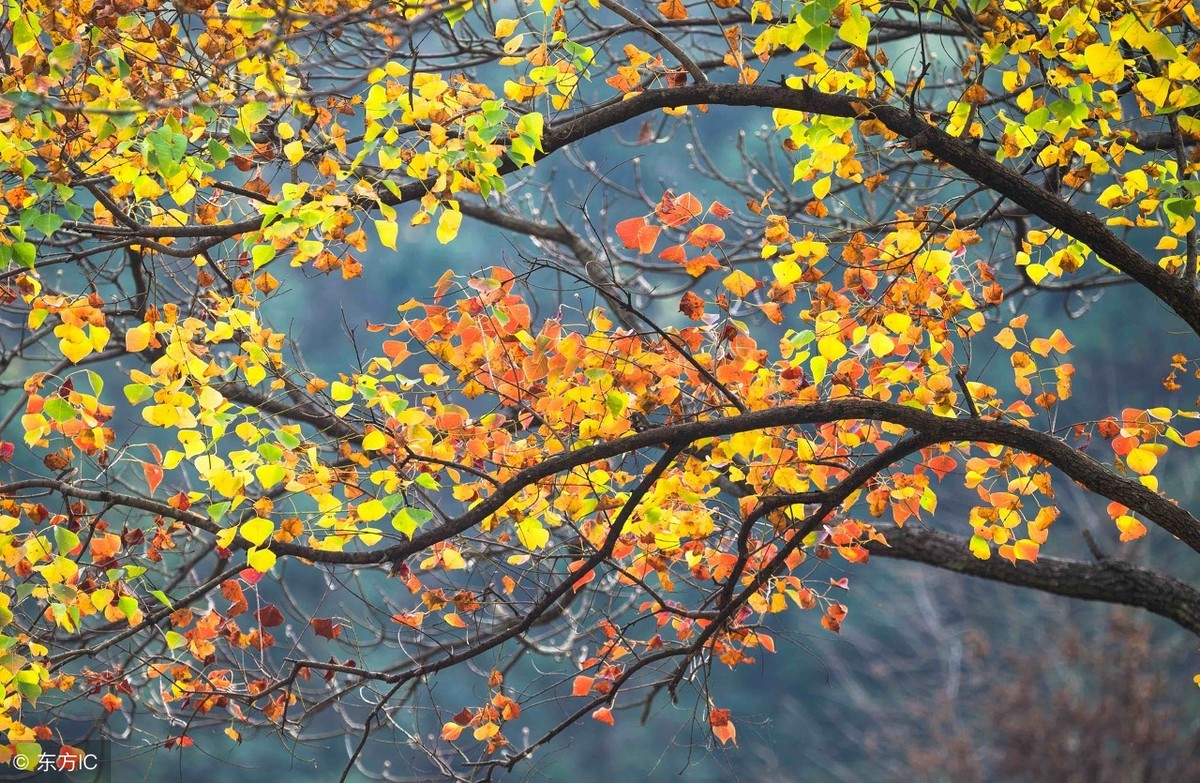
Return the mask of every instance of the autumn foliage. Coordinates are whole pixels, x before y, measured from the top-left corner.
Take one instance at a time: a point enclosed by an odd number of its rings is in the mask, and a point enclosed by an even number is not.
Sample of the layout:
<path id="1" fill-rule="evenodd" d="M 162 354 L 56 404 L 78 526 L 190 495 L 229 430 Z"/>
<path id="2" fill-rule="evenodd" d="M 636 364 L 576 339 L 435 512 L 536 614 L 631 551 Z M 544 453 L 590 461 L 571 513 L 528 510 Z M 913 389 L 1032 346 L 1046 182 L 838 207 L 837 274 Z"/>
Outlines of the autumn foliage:
<path id="1" fill-rule="evenodd" d="M 512 769 L 576 722 L 595 732 L 638 715 L 628 709 L 695 690 L 714 744 L 736 745 L 738 718 L 706 681 L 711 667 L 740 667 L 775 652 L 783 616 L 834 634 L 854 619 L 845 591 L 873 555 L 901 557 L 1070 596 L 1141 606 L 1200 633 L 1191 586 L 1121 561 L 1119 545 L 1160 531 L 1163 545 L 1200 551 L 1200 523 L 1173 494 L 1164 466 L 1186 464 L 1200 439 L 1194 387 L 1197 351 L 1145 359 L 1177 404 L 1081 411 L 1073 407 L 1073 325 L 1044 322 L 1021 306 L 1031 296 L 1087 296 L 1121 282 L 1138 286 L 1194 340 L 1200 332 L 1196 232 L 1200 17 L 1190 0 L 1119 4 L 1051 0 L 900 5 L 854 0 L 622 3 L 540 0 L 515 6 L 352 0 L 34 3 L 8 4 L 0 85 L 0 282 L 6 398 L 0 475 L 0 760 L 37 752 L 66 713 L 183 715 L 160 740 L 188 754 L 190 726 L 222 725 L 230 743 L 272 731 L 299 738 L 336 705 L 363 709 L 351 767 L 376 724 L 432 712 L 435 732 L 420 743 L 439 773 Z M 355 337 L 342 367 L 313 372 L 276 310 L 302 278 L 332 275 L 367 286 L 375 267 L 407 264 L 409 236 L 451 243 L 469 221 L 523 236 L 538 251 L 470 260 L 474 273 L 445 272 L 431 291 L 398 291 L 386 311 L 351 313 Z M 549 185 L 543 210 L 515 199 L 553 157 L 631 121 L 643 152 L 691 160 L 720 198 L 685 183 L 656 188 L 572 158 L 604 195 L 606 210 L 568 210 Z M 1098 563 L 1053 555 L 1063 483 L 1101 498 L 1117 559 Z M 748 176 L 727 176 L 705 149 L 678 140 L 727 106 L 768 129 L 736 144 Z M 476 701 L 441 703 L 433 674 L 470 670 Z M 323 580 L 356 586 L 356 611 L 291 588 Z M 537 283 L 551 275 L 591 294 L 545 306 Z M 968 499 L 968 514 L 942 520 L 938 498 Z M 852 567 L 849 579 L 819 569 L 830 558 Z"/>

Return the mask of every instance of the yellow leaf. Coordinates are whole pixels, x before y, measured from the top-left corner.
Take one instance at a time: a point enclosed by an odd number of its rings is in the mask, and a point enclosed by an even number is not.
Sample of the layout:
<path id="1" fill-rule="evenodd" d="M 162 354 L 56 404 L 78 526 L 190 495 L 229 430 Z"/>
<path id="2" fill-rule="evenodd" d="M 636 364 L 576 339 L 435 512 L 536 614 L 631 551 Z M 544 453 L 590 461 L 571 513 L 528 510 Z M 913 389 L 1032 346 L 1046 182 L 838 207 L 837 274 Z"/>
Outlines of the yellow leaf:
<path id="1" fill-rule="evenodd" d="M 302 143 L 298 140 L 294 140 L 283 146 L 283 151 L 285 156 L 292 165 L 298 164 L 304 157 L 305 152 Z"/>
<path id="2" fill-rule="evenodd" d="M 366 451 L 374 451 L 383 449 L 387 443 L 387 438 L 380 430 L 373 430 L 363 437 L 362 448 Z"/>
<path id="3" fill-rule="evenodd" d="M 977 559 L 984 560 L 990 559 L 992 553 L 991 548 L 987 540 L 979 536 L 972 536 L 969 543 L 969 548 L 971 552 Z"/>
<path id="4" fill-rule="evenodd" d="M 386 220 L 375 220 L 374 223 L 381 243 L 385 248 L 396 250 L 396 241 L 398 233 L 398 226 L 394 221 Z"/>
<path id="5" fill-rule="evenodd" d="M 439 219 L 436 234 L 438 241 L 443 244 L 447 244 L 457 236 L 462 219 L 462 214 L 456 209 L 444 209 Z"/>
<path id="6" fill-rule="evenodd" d="M 881 332 L 874 332 L 869 339 L 869 345 L 870 349 L 875 356 L 882 358 L 889 356 L 895 348 L 895 342 L 885 334 Z"/>
<path id="7" fill-rule="evenodd" d="M 776 280 L 782 285 L 790 285 L 800 280 L 803 272 L 799 264 L 792 260 L 786 260 L 774 263 L 772 267 Z"/>
<path id="8" fill-rule="evenodd" d="M 276 554 L 270 550 L 253 547 L 248 552 L 248 564 L 255 570 L 261 573 L 267 573 L 276 562 Z"/>
<path id="9" fill-rule="evenodd" d="M 274 523 L 267 519 L 260 517 L 254 517 L 241 525 L 240 528 L 241 535 L 249 541 L 257 546 L 262 544 L 274 531 Z"/>
<path id="10" fill-rule="evenodd" d="M 442 551 L 440 556 L 442 564 L 446 569 L 453 570 L 464 569 L 466 565 L 465 561 L 461 554 L 455 549 L 448 547 Z"/>
<path id="11" fill-rule="evenodd" d="M 1095 43 L 1087 47 L 1084 52 L 1085 64 L 1089 72 L 1099 80 L 1107 84 L 1114 85 L 1120 82 L 1124 77 L 1124 62 L 1116 45 L 1110 44 Z"/>
<path id="12" fill-rule="evenodd" d="M 92 353 L 92 346 L 90 342 L 82 341 L 72 341 L 62 340 L 60 343 L 60 349 L 64 356 L 69 359 L 72 363 L 77 363 L 82 359 Z"/>
<path id="13" fill-rule="evenodd" d="M 659 532 L 655 534 L 655 543 L 659 550 L 666 552 L 674 551 L 680 548 L 680 537 L 675 534 L 667 532 Z"/>
<path id="14" fill-rule="evenodd" d="M 126 332 L 125 339 L 126 351 L 130 353 L 137 353 L 145 350 L 148 345 L 153 334 L 153 325 L 145 323 Z"/>
<path id="15" fill-rule="evenodd" d="M 883 319 L 884 325 L 895 334 L 899 334 L 906 331 L 912 322 L 912 318 L 908 315 L 903 313 L 893 312 L 886 315 Z"/>
<path id="16" fill-rule="evenodd" d="M 1156 465 L 1158 460 L 1157 454 L 1145 445 L 1141 445 L 1130 451 L 1126 458 L 1126 462 L 1129 468 L 1140 475 L 1146 475 L 1152 472 Z"/>
<path id="17" fill-rule="evenodd" d="M 867 47 L 870 28 L 870 22 L 863 16 L 859 5 L 850 5 L 851 13 L 842 23 L 838 29 L 838 37 L 856 47 L 863 50 Z"/>
<path id="18" fill-rule="evenodd" d="M 475 739 L 481 741 L 489 739 L 499 733 L 500 727 L 495 723 L 489 722 L 476 728 L 473 734 Z"/>
<path id="19" fill-rule="evenodd" d="M 817 347 L 821 357 L 830 362 L 836 361 L 843 357 L 849 351 L 837 336 L 826 336 L 819 339 Z"/>
<path id="20" fill-rule="evenodd" d="M 361 504 L 357 508 L 357 514 L 361 520 L 369 522 L 377 520 L 383 517 L 388 512 L 383 503 L 377 499 L 372 499 Z"/>
<path id="21" fill-rule="evenodd" d="M 505 38 L 512 34 L 518 23 L 517 19 L 508 18 L 498 20 L 496 24 L 494 33 L 496 38 L 500 39 Z"/>
<path id="22" fill-rule="evenodd" d="M 538 550 L 544 548 L 549 540 L 549 532 L 536 519 L 527 518 L 520 521 L 517 525 L 518 538 L 524 547 L 531 550 Z"/>
<path id="23" fill-rule="evenodd" d="M 760 287 L 760 283 L 756 281 L 744 272 L 740 270 L 736 270 L 725 278 L 722 282 L 723 286 L 732 293 L 741 298 L 743 298 L 753 291 Z"/>
<path id="24" fill-rule="evenodd" d="M 1121 515 L 1116 520 L 1116 524 L 1121 533 L 1120 537 L 1120 541 L 1125 542 L 1137 539 L 1145 535 L 1147 531 L 1144 525 L 1133 517 L 1128 515 Z"/>

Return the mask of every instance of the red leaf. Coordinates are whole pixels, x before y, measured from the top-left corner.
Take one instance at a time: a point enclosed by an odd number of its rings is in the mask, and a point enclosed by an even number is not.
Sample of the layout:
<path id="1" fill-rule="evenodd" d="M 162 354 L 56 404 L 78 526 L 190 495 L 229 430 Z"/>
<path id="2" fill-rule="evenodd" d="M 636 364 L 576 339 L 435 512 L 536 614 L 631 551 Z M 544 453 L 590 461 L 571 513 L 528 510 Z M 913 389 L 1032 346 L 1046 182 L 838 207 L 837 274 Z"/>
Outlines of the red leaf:
<path id="1" fill-rule="evenodd" d="M 313 618 L 310 623 L 316 634 L 321 637 L 331 640 L 335 640 L 340 636 L 342 627 L 331 618 Z"/>
<path id="2" fill-rule="evenodd" d="M 269 604 L 254 612 L 254 616 L 262 627 L 274 627 L 284 624 L 284 618 L 281 612 L 275 604 Z"/>
<path id="3" fill-rule="evenodd" d="M 593 719 L 611 726 L 615 724 L 610 708 L 606 707 L 602 707 L 592 713 L 592 717 Z"/>

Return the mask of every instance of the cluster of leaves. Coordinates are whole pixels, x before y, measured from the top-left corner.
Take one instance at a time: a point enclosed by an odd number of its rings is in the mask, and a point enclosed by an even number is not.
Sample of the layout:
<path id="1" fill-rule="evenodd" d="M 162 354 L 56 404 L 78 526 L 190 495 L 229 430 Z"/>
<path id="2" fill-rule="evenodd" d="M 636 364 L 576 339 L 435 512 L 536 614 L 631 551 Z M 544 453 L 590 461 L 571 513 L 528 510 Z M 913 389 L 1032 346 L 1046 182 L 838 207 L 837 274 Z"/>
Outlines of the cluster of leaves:
<path id="1" fill-rule="evenodd" d="M 1198 413 L 1160 406 L 1059 426 L 1074 374 L 1067 335 L 1017 314 L 995 329 L 1010 273 L 1034 291 L 1083 279 L 1079 270 L 1141 283 L 1197 330 L 1195 157 L 1199 19 L 1193 3 L 972 2 L 969 10 L 840 0 L 739 4 L 660 3 L 661 27 L 615 2 L 530 4 L 499 20 L 489 7 L 358 0 L 301 0 L 284 8 L 250 2 L 107 0 L 83 7 L 11 2 L 4 25 L 13 50 L 0 77 L 1 297 L 26 332 L 2 366 L 23 360 L 18 434 L 0 452 L 45 468 L 0 486 L 0 723 L 11 753 L 33 754 L 53 729 L 27 716 L 85 695 L 110 714 L 125 700 L 228 724 L 233 741 L 250 725 L 296 726 L 361 685 L 380 689 L 371 719 L 406 685 L 494 650 L 540 649 L 530 630 L 548 623 L 561 635 L 537 676 L 569 705 L 562 727 L 587 716 L 611 725 L 636 682 L 650 695 L 695 686 L 716 740 L 736 743 L 735 723 L 704 684 L 710 665 L 741 666 L 774 649 L 775 614 L 812 610 L 832 633 L 847 619 L 846 580 L 826 578 L 813 563 L 835 556 L 857 565 L 888 546 L 888 533 L 932 518 L 946 492 L 974 498 L 959 531 L 974 558 L 1034 566 L 1057 518 L 1055 472 L 1104 497 L 1121 541 L 1142 537 L 1151 520 L 1197 549 L 1200 524 L 1161 493 L 1156 469 L 1169 448 L 1200 444 L 1200 432 L 1178 430 Z M 572 231 L 499 209 L 507 176 L 572 143 L 650 111 L 673 117 L 718 103 L 769 108 L 796 195 L 760 191 L 736 209 L 692 193 L 662 192 L 613 226 L 616 253 L 685 280 L 674 328 L 651 320 Z M 310 371 L 265 313 L 294 268 L 360 278 L 369 245 L 396 250 L 403 208 L 449 243 L 467 213 L 572 249 L 579 266 L 560 271 L 595 284 L 607 304 L 536 319 L 519 275 L 501 266 L 441 278 L 433 294 L 368 322 L 371 344 L 329 378 Z M 435 703 L 442 741 L 511 767 L 561 730 L 511 749 L 532 686 L 489 666 L 484 698 L 455 712 Z M 292 600 L 282 573 L 290 564 L 357 573 L 385 566 L 402 591 L 354 622 Z M 880 220 L 833 221 L 834 209 L 871 213 L 871 194 L 904 191 L 898 173 L 919 166 L 936 178 L 945 164 L 1004 197 L 978 217 L 959 214 L 978 190 L 916 204 L 896 199 Z M 904 85 L 889 67 L 888 42 L 916 32 L 925 43 L 960 30 L 963 53 L 950 87 L 927 87 L 928 63 Z M 986 249 L 985 236 L 1006 197 L 1017 203 L 1008 270 Z M 1013 375 L 987 383 L 970 357 L 981 344 L 1006 354 Z M 717 60 L 702 68 L 681 44 L 693 34 L 721 41 Z M 404 661 L 373 658 L 367 627 L 406 644 Z M 1048 170 L 1084 208 L 1024 179 L 1034 167 Z M 596 52 L 628 31 L 640 37 L 607 63 Z M 780 87 L 765 86 L 747 56 L 780 71 Z M 478 43 L 478 63 L 457 65 L 459 38 Z M 1103 459 L 1082 451 L 1094 436 L 1111 444 Z M 418 53 L 411 36 L 427 28 L 440 36 Z"/>

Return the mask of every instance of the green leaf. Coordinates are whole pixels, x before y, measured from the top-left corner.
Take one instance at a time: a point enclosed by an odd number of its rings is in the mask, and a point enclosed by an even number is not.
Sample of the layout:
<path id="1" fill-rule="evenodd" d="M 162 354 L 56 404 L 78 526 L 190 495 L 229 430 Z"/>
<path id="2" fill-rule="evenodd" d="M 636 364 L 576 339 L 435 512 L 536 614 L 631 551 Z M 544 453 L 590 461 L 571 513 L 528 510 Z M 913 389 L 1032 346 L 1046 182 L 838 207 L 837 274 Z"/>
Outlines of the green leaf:
<path id="1" fill-rule="evenodd" d="M 806 34 L 805 39 L 805 43 L 815 51 L 822 53 L 826 51 L 833 42 L 835 35 L 834 31 L 828 24 L 823 24 L 815 27 Z"/>
<path id="2" fill-rule="evenodd" d="M 118 601 L 118 609 L 128 620 L 132 618 L 139 609 L 137 598 L 127 595 L 121 597 Z"/>
<path id="3" fill-rule="evenodd" d="M 34 267 L 36 255 L 36 247 L 31 243 L 23 241 L 12 245 L 13 258 L 19 265 L 32 270 Z"/>
<path id="4" fill-rule="evenodd" d="M 393 517 L 392 524 L 395 529 L 411 538 L 413 533 L 432 518 L 432 513 L 427 510 L 405 507 Z"/>
<path id="5" fill-rule="evenodd" d="M 97 373 L 90 370 L 86 370 L 90 385 L 95 396 L 99 397 L 104 387 L 104 382 L 102 377 Z"/>
<path id="6" fill-rule="evenodd" d="M 832 10 L 826 4 L 817 2 L 810 2 L 803 7 L 800 13 L 800 18 L 809 23 L 811 27 L 816 28 L 825 24 L 832 16 Z"/>
<path id="7" fill-rule="evenodd" d="M 270 244 L 260 244 L 254 246 L 251 251 L 251 255 L 253 264 L 253 269 L 256 271 L 270 262 L 276 257 L 276 250 L 274 246 Z"/>
<path id="8" fill-rule="evenodd" d="M 207 146 L 208 153 L 210 158 L 217 166 L 221 166 L 230 156 L 229 150 L 221 143 L 215 139 L 209 139 Z"/>
<path id="9" fill-rule="evenodd" d="M 81 543 L 78 535 L 61 525 L 54 526 L 54 534 L 57 550 L 60 555 L 66 555 L 75 549 Z"/>
<path id="10" fill-rule="evenodd" d="M 152 388 L 146 384 L 136 383 L 126 385 L 123 389 L 125 395 L 128 401 L 132 404 L 138 404 L 153 396 L 154 392 Z"/>
<path id="11" fill-rule="evenodd" d="M 57 423 L 62 423 L 74 419 L 76 414 L 75 409 L 67 401 L 60 397 L 53 397 L 44 403 L 44 410 L 47 415 Z"/>
<path id="12" fill-rule="evenodd" d="M 46 236 L 53 235 L 64 222 L 64 218 L 59 215 L 51 213 L 40 213 L 32 222 L 32 226 Z"/>
<path id="13" fill-rule="evenodd" d="M 240 110 L 239 115 L 243 129 L 248 132 L 253 132 L 262 120 L 266 118 L 269 113 L 269 106 L 264 102 L 260 101 L 256 101 L 245 104 Z"/>
<path id="14" fill-rule="evenodd" d="M 1196 199 L 1168 199 L 1163 204 L 1166 211 L 1183 219 L 1190 217 L 1195 213 Z"/>
<path id="15" fill-rule="evenodd" d="M 274 431 L 274 435 L 282 445 L 289 449 L 295 449 L 301 445 L 302 440 L 290 432 L 281 428 Z"/>
<path id="16" fill-rule="evenodd" d="M 76 42 L 64 42 L 55 47 L 47 57 L 47 62 L 52 68 L 57 69 L 61 72 L 65 72 L 71 69 L 75 65 L 79 58 L 80 50 L 80 45 Z"/>

